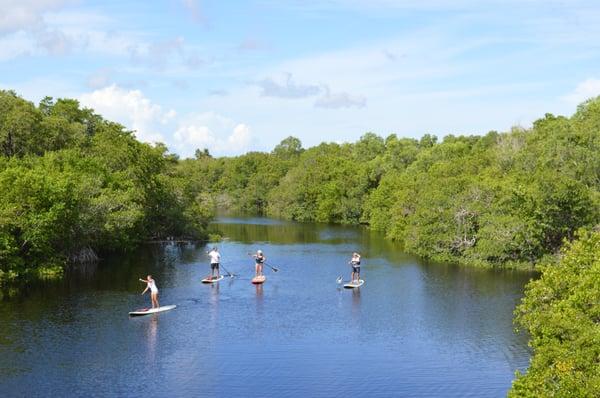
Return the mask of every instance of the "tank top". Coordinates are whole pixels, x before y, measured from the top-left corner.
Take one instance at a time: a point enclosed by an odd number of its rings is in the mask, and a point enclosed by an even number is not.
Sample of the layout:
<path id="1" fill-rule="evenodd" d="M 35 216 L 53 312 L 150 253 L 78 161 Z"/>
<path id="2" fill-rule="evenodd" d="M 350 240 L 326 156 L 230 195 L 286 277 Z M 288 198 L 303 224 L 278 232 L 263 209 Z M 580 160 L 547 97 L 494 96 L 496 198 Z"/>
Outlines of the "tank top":
<path id="1" fill-rule="evenodd" d="M 154 280 L 147 282 L 147 285 L 150 289 L 151 293 L 158 293 L 158 289 L 156 285 Z"/>

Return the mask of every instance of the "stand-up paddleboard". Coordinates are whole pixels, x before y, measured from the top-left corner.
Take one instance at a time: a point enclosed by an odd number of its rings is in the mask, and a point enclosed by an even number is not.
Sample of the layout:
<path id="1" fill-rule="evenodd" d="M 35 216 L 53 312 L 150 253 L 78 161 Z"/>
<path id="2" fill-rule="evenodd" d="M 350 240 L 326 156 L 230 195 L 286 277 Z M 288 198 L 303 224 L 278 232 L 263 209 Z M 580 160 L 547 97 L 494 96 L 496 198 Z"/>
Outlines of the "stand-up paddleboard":
<path id="1" fill-rule="evenodd" d="M 225 278 L 223 277 L 225 276 L 221 275 L 217 278 L 208 277 L 201 280 L 202 283 L 207 283 L 207 284 L 211 283 L 215 283 L 220 281 L 221 280 Z"/>
<path id="2" fill-rule="evenodd" d="M 361 279 L 357 282 L 350 282 L 343 284 L 344 288 L 349 288 L 347 289 L 356 288 L 361 286 L 364 284 L 364 280 Z"/>
<path id="3" fill-rule="evenodd" d="M 170 310 L 176 308 L 176 305 L 167 305 L 169 306 L 164 306 L 156 308 L 150 308 L 140 309 L 130 312 L 129 313 L 130 316 L 139 316 L 151 314 Z"/>
<path id="4" fill-rule="evenodd" d="M 266 281 L 266 277 L 263 275 L 259 275 L 261 276 L 257 276 L 253 278 L 252 278 L 251 282 L 254 284 L 261 284 L 265 282 Z"/>

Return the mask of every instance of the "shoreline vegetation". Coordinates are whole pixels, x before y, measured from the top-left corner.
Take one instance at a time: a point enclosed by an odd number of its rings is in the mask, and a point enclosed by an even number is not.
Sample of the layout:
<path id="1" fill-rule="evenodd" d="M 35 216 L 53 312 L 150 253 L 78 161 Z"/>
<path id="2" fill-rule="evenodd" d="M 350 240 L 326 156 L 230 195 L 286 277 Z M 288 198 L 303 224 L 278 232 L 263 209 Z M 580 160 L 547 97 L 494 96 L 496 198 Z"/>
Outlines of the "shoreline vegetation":
<path id="1" fill-rule="evenodd" d="M 287 137 L 269 153 L 251 152 L 240 156 L 215 158 L 205 149 L 198 149 L 194 159 L 180 159 L 161 144 L 149 145 L 137 141 L 133 133 L 81 106 L 76 100 L 44 98 L 37 107 L 11 91 L 0 92 L 0 283 L 26 277 L 47 278 L 60 277 L 66 264 L 93 261 L 99 254 L 128 251 L 149 240 L 219 240 L 218 235 L 209 235 L 208 224 L 218 208 L 301 221 L 365 225 L 402 244 L 407 252 L 432 260 L 487 267 L 540 269 L 541 278 L 528 284 L 523 300 L 515 313 L 518 324 L 529 332 L 534 352 L 528 372 L 516 378 L 510 396 L 600 396 L 600 371 L 597 366 L 599 333 L 600 195 L 600 96 L 580 104 L 572 117 L 544 115 L 528 129 L 514 128 L 508 132 L 490 132 L 481 136 L 446 136 L 441 140 L 426 133 L 420 140 L 366 133 L 355 143 L 323 143 L 305 150 L 297 137 Z"/>
<path id="2" fill-rule="evenodd" d="M 211 220 L 214 205 L 212 199 L 199 191 L 190 190 L 185 177 L 178 174 L 178 158 L 168 152 L 164 144 L 150 145 L 139 142 L 133 134 L 120 125 L 104 119 L 89 109 L 81 108 L 76 100 L 44 98 L 37 107 L 11 91 L 0 91 L 0 218 L 0 283 L 31 278 L 59 278 L 67 264 L 94 261 L 102 254 L 132 250 L 145 240 L 172 237 L 207 239 L 207 223 Z"/>
<path id="3" fill-rule="evenodd" d="M 127 251 L 148 240 L 183 239 L 209 239 L 207 226 L 217 208 L 300 221 L 365 225 L 402 244 L 406 251 L 430 260 L 473 266 L 533 269 L 537 263 L 556 263 L 562 243 L 573 240 L 576 230 L 600 226 L 600 97 L 582 103 L 571 118 L 546 114 L 529 129 L 515 128 L 505 134 L 492 131 L 482 136 L 446 136 L 439 142 L 436 136 L 425 134 L 421 139 L 399 138 L 393 133 L 385 138 L 367 132 L 355 143 L 324 143 L 305 150 L 297 137 L 287 137 L 269 153 L 251 152 L 240 156 L 213 158 L 207 149 L 197 150 L 194 159 L 180 159 L 162 144 L 150 145 L 137 141 L 133 133 L 81 106 L 76 100 L 44 98 L 37 107 L 11 91 L 0 91 L 0 183 L 4 188 L 0 194 L 0 281 L 14 279 L 26 274 L 59 275 L 60 265 L 94 260 L 99 253 Z"/>

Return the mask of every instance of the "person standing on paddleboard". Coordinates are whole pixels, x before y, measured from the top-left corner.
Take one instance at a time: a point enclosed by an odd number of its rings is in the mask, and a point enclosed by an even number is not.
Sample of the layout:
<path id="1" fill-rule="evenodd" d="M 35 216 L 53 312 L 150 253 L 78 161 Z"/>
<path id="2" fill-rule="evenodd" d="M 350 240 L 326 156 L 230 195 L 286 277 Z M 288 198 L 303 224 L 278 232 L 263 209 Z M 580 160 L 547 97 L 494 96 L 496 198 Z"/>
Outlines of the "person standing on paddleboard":
<path id="1" fill-rule="evenodd" d="M 142 293 L 143 296 L 146 292 L 146 291 L 150 290 L 151 294 L 152 309 L 153 308 L 159 308 L 158 295 L 158 288 L 157 288 L 155 280 L 153 279 L 151 275 L 148 275 L 146 280 L 140 278 L 139 281 L 146 283 L 148 284 Z"/>
<path id="2" fill-rule="evenodd" d="M 216 246 L 212 248 L 212 249 L 208 254 L 210 258 L 211 270 L 211 279 L 217 279 L 218 279 L 220 275 L 219 271 L 219 267 L 221 256 Z M 214 274 L 216 269 L 216 278 Z"/>
<path id="3" fill-rule="evenodd" d="M 255 276 L 257 277 L 261 275 L 263 275 L 263 265 L 266 260 L 266 258 L 263 253 L 262 250 L 257 250 L 256 254 L 252 255 L 255 259 Z"/>
<path id="4" fill-rule="evenodd" d="M 358 283 L 360 279 L 360 263 L 361 265 L 360 259 L 361 257 L 359 253 L 355 252 L 353 252 L 352 257 L 349 263 L 352 267 L 352 270 L 351 281 L 354 282 Z"/>

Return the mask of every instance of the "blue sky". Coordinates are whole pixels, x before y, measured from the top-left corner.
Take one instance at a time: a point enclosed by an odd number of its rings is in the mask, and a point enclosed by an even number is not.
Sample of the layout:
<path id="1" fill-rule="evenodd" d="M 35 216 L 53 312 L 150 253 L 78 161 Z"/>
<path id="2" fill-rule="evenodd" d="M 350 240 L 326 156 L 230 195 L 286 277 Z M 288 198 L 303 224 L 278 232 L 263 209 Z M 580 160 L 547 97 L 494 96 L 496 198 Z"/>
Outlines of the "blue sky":
<path id="1" fill-rule="evenodd" d="M 207 147 L 215 155 L 235 155 L 251 150 L 270 150 L 289 134 L 299 137 L 306 148 L 324 141 L 354 141 L 369 130 L 383 136 L 393 133 L 407 137 L 419 137 L 426 133 L 442 136 L 449 134 L 484 134 L 490 130 L 507 131 L 513 126 L 527 126 L 547 112 L 570 115 L 580 101 L 600 94 L 600 2 L 593 0 L 482 0 L 478 1 L 408 0 L 243 1 L 175 0 L 154 1 L 0 0 L 0 88 L 12 89 L 35 103 L 45 96 L 75 98 L 107 118 L 122 123 L 145 142 L 164 141 L 172 151 L 190 157 L 196 148 Z"/>

